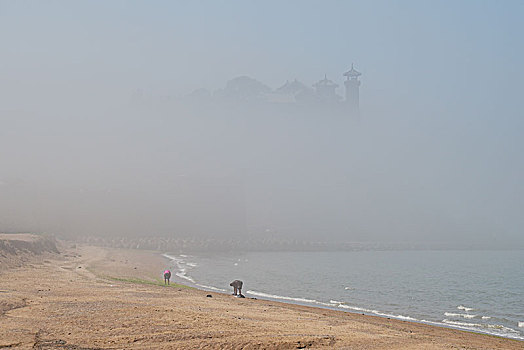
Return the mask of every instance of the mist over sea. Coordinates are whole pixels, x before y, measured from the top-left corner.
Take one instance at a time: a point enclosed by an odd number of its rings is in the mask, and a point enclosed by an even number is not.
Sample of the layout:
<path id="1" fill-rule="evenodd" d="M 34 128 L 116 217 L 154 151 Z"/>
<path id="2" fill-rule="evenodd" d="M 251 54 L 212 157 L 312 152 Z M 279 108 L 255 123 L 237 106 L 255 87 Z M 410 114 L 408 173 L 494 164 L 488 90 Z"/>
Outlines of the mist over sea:
<path id="1" fill-rule="evenodd" d="M 365 251 L 343 252 L 252 252 L 240 254 L 226 253 L 207 255 L 185 255 L 166 253 L 178 280 L 204 289 L 230 293 L 229 283 L 235 279 L 243 280 L 245 297 L 275 300 L 419 322 L 490 334 L 524 341 L 524 274 L 524 250 L 500 251 L 439 251 Z"/>

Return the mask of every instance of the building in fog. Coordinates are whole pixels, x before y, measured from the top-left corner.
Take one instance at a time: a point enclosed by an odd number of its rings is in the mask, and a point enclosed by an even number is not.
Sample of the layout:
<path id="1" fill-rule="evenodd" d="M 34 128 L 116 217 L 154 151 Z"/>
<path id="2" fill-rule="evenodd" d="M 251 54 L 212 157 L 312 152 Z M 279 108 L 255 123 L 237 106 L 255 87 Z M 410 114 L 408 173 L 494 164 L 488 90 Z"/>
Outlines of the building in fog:
<path id="1" fill-rule="evenodd" d="M 228 81 L 224 88 L 218 89 L 212 92 L 203 88 L 197 89 L 185 97 L 185 101 L 197 106 L 223 104 L 230 106 L 234 104 L 243 104 L 248 107 L 253 108 L 269 107 L 276 111 L 282 110 L 287 111 L 296 111 L 300 113 L 308 112 L 317 114 L 326 112 L 333 115 L 354 117 L 359 115 L 359 90 L 361 82 L 359 78 L 362 74 L 356 70 L 352 64 L 350 69 L 341 75 L 347 78 L 344 82 L 345 93 L 341 96 L 337 92 L 339 85 L 335 81 L 328 79 L 327 74 L 322 79 L 311 85 L 305 84 L 296 79 L 287 81 L 279 87 L 274 89 L 255 79 L 247 76 L 240 76 Z M 139 97 L 144 95 L 141 89 Z"/>
<path id="2" fill-rule="evenodd" d="M 265 95 L 267 103 L 282 104 L 304 106 L 310 107 L 314 106 L 318 107 L 317 111 L 326 108 L 331 112 L 336 111 L 343 115 L 355 116 L 359 116 L 359 88 L 361 83 L 359 79 L 361 73 L 356 70 L 352 64 L 350 70 L 342 75 L 347 78 L 344 82 L 345 92 L 344 96 L 340 96 L 337 92 L 338 84 L 324 76 L 325 77 L 312 85 L 313 89 L 307 86 L 296 79 L 292 81 L 288 81 L 278 88 Z"/>
<path id="3" fill-rule="evenodd" d="M 359 79 L 358 79 L 361 73 L 354 69 L 354 65 L 352 63 L 351 69 L 343 74 L 347 79 L 344 83 L 345 87 L 345 99 L 344 103 L 346 104 L 347 109 L 349 113 L 358 114 L 359 112 L 359 88 L 361 83 Z"/>
<path id="4" fill-rule="evenodd" d="M 327 78 L 327 74 L 323 79 L 314 84 L 313 86 L 315 89 L 316 94 L 323 102 L 330 103 L 336 103 L 340 100 L 340 96 L 336 92 L 337 84 Z"/>

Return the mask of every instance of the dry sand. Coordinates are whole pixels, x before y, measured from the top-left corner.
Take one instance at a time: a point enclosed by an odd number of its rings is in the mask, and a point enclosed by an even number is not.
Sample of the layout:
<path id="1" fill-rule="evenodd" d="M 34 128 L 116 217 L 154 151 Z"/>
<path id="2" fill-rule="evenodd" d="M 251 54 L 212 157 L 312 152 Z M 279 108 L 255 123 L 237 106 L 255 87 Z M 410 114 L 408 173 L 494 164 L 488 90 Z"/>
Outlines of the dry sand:
<path id="1" fill-rule="evenodd" d="M 157 284 L 167 263 L 158 253 L 133 250 L 121 250 L 81 246 L 53 256 L 33 256 L 24 266 L 0 270 L 0 348 L 77 349 L 284 349 L 311 348 L 368 349 L 524 349 L 524 342 L 403 321 L 268 301 L 236 298 L 230 295 L 213 293 L 175 286 L 167 287 Z"/>

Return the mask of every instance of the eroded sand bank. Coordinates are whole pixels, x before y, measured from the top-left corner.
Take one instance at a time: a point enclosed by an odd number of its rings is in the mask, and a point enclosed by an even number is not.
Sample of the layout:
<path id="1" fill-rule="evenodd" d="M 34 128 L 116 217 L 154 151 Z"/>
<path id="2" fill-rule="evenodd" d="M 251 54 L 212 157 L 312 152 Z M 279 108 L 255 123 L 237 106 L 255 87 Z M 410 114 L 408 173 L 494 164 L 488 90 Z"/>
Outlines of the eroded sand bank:
<path id="1" fill-rule="evenodd" d="M 61 249 L 62 254 L 29 261 L 25 266 L 0 270 L 0 347 L 51 349 L 256 349 L 336 348 L 351 349 L 524 349 L 523 342 L 402 321 L 268 301 L 236 298 L 231 296 L 175 286 L 167 287 L 157 284 L 167 263 L 158 253 L 142 251 L 110 249 L 86 246 Z"/>

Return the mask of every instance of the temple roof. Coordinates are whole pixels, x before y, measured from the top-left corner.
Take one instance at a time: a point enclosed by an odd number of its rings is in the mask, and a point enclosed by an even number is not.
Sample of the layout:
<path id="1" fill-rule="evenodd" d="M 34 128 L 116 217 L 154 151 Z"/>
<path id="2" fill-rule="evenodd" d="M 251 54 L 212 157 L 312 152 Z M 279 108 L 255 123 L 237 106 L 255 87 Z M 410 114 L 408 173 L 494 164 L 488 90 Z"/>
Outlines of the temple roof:
<path id="1" fill-rule="evenodd" d="M 343 74 L 343 76 L 349 77 L 351 78 L 355 78 L 361 75 L 361 73 L 354 69 L 354 66 L 352 62 L 351 69 Z"/>
<path id="2" fill-rule="evenodd" d="M 295 79 L 294 81 L 286 81 L 286 83 L 280 87 L 276 89 L 276 92 L 285 94 L 288 93 L 293 94 L 301 92 L 301 91 L 309 89 L 308 87 L 299 81 Z"/>
<path id="3" fill-rule="evenodd" d="M 322 87 L 326 86 L 338 87 L 338 84 L 337 84 L 332 81 L 328 79 L 327 80 L 327 75 L 325 75 L 324 79 L 321 80 L 313 85 L 315 87 Z"/>

